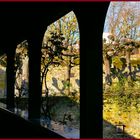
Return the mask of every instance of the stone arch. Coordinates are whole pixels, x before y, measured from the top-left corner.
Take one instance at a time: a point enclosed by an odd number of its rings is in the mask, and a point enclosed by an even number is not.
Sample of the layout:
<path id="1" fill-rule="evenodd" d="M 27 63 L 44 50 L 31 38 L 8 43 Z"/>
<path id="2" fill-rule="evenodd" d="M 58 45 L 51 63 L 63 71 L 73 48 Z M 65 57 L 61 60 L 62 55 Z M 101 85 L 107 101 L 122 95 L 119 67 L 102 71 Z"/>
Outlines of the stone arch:
<path id="1" fill-rule="evenodd" d="M 66 112 L 64 112 L 61 110 L 58 112 L 57 110 L 57 117 L 60 116 L 59 120 L 58 119 L 58 118 L 54 119 L 54 116 L 51 116 L 49 104 L 50 103 L 49 98 L 49 96 L 57 97 L 58 96 L 64 96 L 71 97 L 72 99 L 72 95 L 77 94 L 78 99 L 77 102 L 80 102 L 80 88 L 76 83 L 75 79 L 80 79 L 79 65 L 80 61 L 80 37 L 78 21 L 74 11 L 70 11 L 70 12 L 66 14 L 54 22 L 47 26 L 47 30 L 45 31 L 41 50 L 41 69 L 42 99 L 42 103 L 41 110 L 43 115 L 45 115 L 45 118 L 51 118 L 57 121 L 62 121 L 64 116 Z M 57 45 L 53 44 L 53 41 L 61 44 L 61 46 L 56 44 Z M 71 87 L 65 87 L 67 83 L 71 84 Z M 77 111 L 80 115 L 80 109 L 77 108 Z M 69 94 L 65 93 L 69 90 Z M 79 121 L 76 125 L 80 125 Z M 54 54 L 58 52 L 61 54 Z M 53 38 L 54 35 L 57 38 Z M 68 111 L 72 113 L 72 110 Z M 62 49 L 62 51 L 59 50 Z M 63 38 L 62 40 L 60 39 Z M 61 40 L 60 42 L 58 41 Z M 76 75 L 75 73 L 76 70 Z M 54 100 L 56 99 L 55 97 Z"/>

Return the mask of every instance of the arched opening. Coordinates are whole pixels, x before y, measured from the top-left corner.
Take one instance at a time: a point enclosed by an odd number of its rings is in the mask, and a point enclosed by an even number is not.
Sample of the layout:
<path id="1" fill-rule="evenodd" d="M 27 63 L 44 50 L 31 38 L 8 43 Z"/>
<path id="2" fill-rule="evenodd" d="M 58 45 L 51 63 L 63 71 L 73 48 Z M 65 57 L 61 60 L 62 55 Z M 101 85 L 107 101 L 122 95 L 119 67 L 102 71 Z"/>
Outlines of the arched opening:
<path id="1" fill-rule="evenodd" d="M 80 83 L 79 85 L 80 77 L 79 67 L 80 63 L 80 36 L 78 22 L 75 15 L 73 11 L 72 11 L 67 14 L 47 27 L 47 29 L 44 35 L 41 51 L 42 56 L 41 57 L 41 74 L 42 96 L 41 109 L 42 125 L 56 132 L 65 137 L 72 138 L 72 137 L 79 138 L 80 116 Z M 75 136 L 71 135 L 75 132 Z M 68 134 L 70 135 L 65 135 Z"/>
<path id="2" fill-rule="evenodd" d="M 6 72 L 7 58 L 6 54 L 4 54 L 0 56 L 0 99 L 1 101 L 0 102 L 2 103 L 1 106 L 5 108 L 6 108 L 5 104 L 2 104 L 6 102 L 6 95 L 7 91 L 6 80 Z"/>
<path id="3" fill-rule="evenodd" d="M 30 90 L 30 101 L 29 99 L 30 118 L 39 118 L 40 108 L 40 71 L 37 69 L 41 67 L 39 61 L 40 55 L 37 59 L 37 57 L 40 52 L 39 47 L 41 46 L 40 43 L 43 35 L 40 29 L 44 23 L 46 25 L 59 18 L 53 18 L 56 17 L 61 17 L 62 13 L 67 13 L 66 11 L 74 10 L 80 22 L 81 39 L 83 37 L 80 42 L 84 53 L 82 58 L 84 63 L 80 64 L 82 67 L 82 75 L 81 79 L 83 84 L 80 88 L 82 93 L 83 92 L 81 100 L 82 104 L 81 105 L 82 110 L 81 115 L 83 118 L 81 125 L 81 137 L 94 137 L 98 138 L 102 137 L 102 128 L 100 127 L 100 123 L 102 119 L 100 106 L 102 106 L 102 90 L 100 82 L 98 72 L 101 71 L 100 66 L 101 62 L 99 58 L 101 54 L 99 48 L 101 41 L 101 35 L 103 24 L 104 14 L 106 10 L 107 4 L 105 3 L 96 3 L 71 3 L 67 4 L 57 3 L 55 7 L 53 3 L 41 3 L 43 6 L 40 7 L 40 3 L 35 3 L 35 8 L 32 4 L 26 5 L 28 4 L 23 4 L 15 6 L 10 4 L 8 9 L 0 12 L 4 20 L 2 20 L 1 25 L 2 32 L 1 35 L 1 43 L 1 47 L 7 48 L 7 57 L 9 64 L 7 64 L 8 72 L 7 71 L 8 82 L 7 87 L 9 95 L 8 100 L 8 104 L 13 107 L 13 95 L 12 91 L 14 91 L 12 87 L 14 83 L 13 68 L 14 53 L 17 41 L 21 35 L 25 37 L 28 35 L 27 39 L 32 47 L 29 47 L 30 61 L 30 84 L 29 82 Z M 17 137 L 21 136 L 25 137 L 34 136 L 34 137 L 38 135 L 35 130 L 26 127 L 23 132 L 22 129 L 17 129 L 22 127 L 22 123 L 17 123 L 16 119 L 12 124 L 9 120 L 12 117 L 4 119 L 6 123 L 5 125 L 2 119 L 0 124 L 7 127 L 1 127 L 1 133 L 7 137 L 10 131 L 11 135 L 8 137 Z M 6 4 L 2 5 L 1 9 L 5 9 Z M 33 134 L 27 135 L 27 132 L 31 133 L 30 132 L 31 129 Z M 7 38 L 7 33 L 11 33 L 10 37 Z M 21 132 L 19 135 L 16 134 L 18 130 Z M 16 124 L 18 124 L 19 127 L 15 127 Z M 24 36 L 21 31 L 24 31 Z M 88 17 L 86 14 L 83 13 L 88 13 Z M 16 14 L 17 12 L 17 16 L 13 16 Z M 12 18 L 14 20 L 8 20 Z M 12 55 L 10 54 L 12 49 Z M 95 81 L 94 85 L 93 83 L 94 79 Z M 43 136 L 47 138 L 47 135 Z M 92 57 L 95 56 L 95 59 Z M 93 63 L 93 66 L 90 65 Z M 7 13 L 5 16 L 5 12 Z M 45 31 L 43 28 L 43 32 Z M 42 135 L 39 136 L 42 137 Z"/>
<path id="4" fill-rule="evenodd" d="M 15 82 L 14 86 L 15 90 L 14 88 L 15 104 L 15 113 L 21 116 L 21 117 L 28 118 L 28 102 L 29 86 L 29 64 L 28 47 L 28 43 L 26 39 L 25 41 L 24 41 L 17 45 L 17 47 L 15 51 Z"/>
<path id="5" fill-rule="evenodd" d="M 140 138 L 139 124 L 136 122 L 140 122 L 139 107 L 139 103 L 140 95 L 139 97 L 140 85 L 139 81 L 140 67 L 140 63 L 139 59 L 140 59 L 139 55 L 140 41 L 139 34 L 140 36 L 140 19 L 139 12 L 140 2 L 111 2 L 107 13 L 104 27 L 103 40 L 103 87 L 103 95 L 104 99 L 103 112 L 103 117 L 104 121 L 103 126 L 103 138 L 120 138 L 131 137 Z"/>

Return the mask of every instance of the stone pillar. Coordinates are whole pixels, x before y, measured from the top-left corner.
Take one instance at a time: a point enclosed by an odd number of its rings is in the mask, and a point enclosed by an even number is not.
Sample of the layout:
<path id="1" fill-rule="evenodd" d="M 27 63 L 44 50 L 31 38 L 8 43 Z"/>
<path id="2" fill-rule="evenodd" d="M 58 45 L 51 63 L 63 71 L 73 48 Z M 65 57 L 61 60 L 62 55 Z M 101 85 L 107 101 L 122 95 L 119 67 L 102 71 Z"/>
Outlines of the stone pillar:
<path id="1" fill-rule="evenodd" d="M 40 113 L 41 99 L 41 93 L 40 76 L 40 59 L 41 47 L 41 43 L 42 39 L 41 42 L 38 36 L 34 38 L 30 38 L 32 39 L 28 40 L 29 44 L 29 93 L 28 106 L 29 104 L 28 108 L 29 114 L 28 118 L 32 121 L 39 121 L 40 117 Z"/>

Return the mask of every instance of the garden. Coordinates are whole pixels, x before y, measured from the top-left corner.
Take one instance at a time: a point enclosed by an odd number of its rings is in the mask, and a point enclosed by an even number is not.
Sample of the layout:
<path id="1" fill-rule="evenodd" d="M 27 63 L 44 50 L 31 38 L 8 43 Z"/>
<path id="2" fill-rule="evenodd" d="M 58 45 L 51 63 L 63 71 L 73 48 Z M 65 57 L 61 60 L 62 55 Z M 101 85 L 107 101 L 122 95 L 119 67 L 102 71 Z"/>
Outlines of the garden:
<path id="1" fill-rule="evenodd" d="M 139 125 L 140 119 L 140 48 L 139 31 L 140 23 L 139 25 L 140 18 L 138 13 L 140 4 L 139 2 L 111 2 L 108 11 L 105 24 L 103 36 L 103 138 L 140 138 L 140 123 Z"/>

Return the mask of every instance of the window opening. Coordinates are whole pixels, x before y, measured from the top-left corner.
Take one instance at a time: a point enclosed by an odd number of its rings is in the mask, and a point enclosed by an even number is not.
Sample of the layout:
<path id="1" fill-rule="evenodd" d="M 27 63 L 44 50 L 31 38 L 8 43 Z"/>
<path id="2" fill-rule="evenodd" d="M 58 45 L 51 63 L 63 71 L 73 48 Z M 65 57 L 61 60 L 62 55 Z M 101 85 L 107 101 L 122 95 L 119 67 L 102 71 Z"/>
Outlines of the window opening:
<path id="1" fill-rule="evenodd" d="M 29 70 L 28 66 L 29 62 L 28 49 L 28 43 L 26 39 L 25 41 L 24 41 L 17 45 L 16 51 L 15 54 L 15 86 L 14 84 L 15 90 L 14 92 L 15 96 L 15 113 L 27 119 L 28 117 L 28 94 L 29 84 L 28 86 L 29 80 Z"/>
<path id="2" fill-rule="evenodd" d="M 42 96 L 42 103 L 41 107 L 42 119 L 42 125 L 56 132 L 65 137 L 71 138 L 76 137 L 74 138 L 79 138 L 80 116 L 80 79 L 79 75 L 80 67 L 79 69 L 80 61 L 80 36 L 78 23 L 75 15 L 73 11 L 70 12 L 55 22 L 48 26 L 46 31 L 44 37 L 41 50 L 42 55 L 41 60 L 41 74 Z"/>
<path id="3" fill-rule="evenodd" d="M 139 14 L 140 10 L 140 2 L 111 2 L 107 13 L 104 27 L 103 38 L 103 121 L 104 119 L 103 126 L 103 138 L 140 138 L 140 126 L 138 122 L 140 121 L 140 112 L 139 108 L 140 104 L 139 102 L 140 98 L 140 76 L 139 78 L 140 70 L 140 35 L 140 18 Z M 117 132 L 122 132 L 119 136 Z M 125 130 L 124 128 L 125 125 Z"/>

